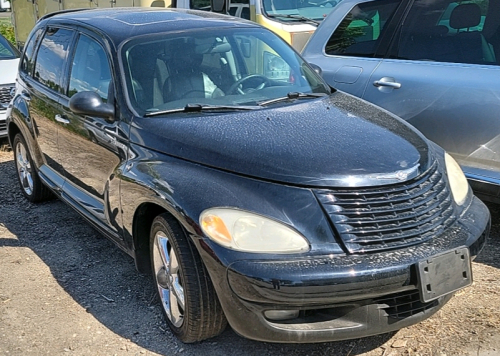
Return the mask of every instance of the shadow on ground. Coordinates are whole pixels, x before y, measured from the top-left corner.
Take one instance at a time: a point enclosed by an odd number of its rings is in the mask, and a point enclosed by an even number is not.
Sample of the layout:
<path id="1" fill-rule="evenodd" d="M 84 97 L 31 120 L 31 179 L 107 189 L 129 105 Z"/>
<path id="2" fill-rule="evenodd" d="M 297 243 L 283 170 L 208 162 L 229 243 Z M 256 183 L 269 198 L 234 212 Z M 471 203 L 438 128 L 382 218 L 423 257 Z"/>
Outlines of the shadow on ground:
<path id="1" fill-rule="evenodd" d="M 195 345 L 183 345 L 169 332 L 161 314 L 159 304 L 155 301 L 153 287 L 149 276 L 140 275 L 135 269 L 133 260 L 92 228 L 76 213 L 63 203 L 57 200 L 35 205 L 27 202 L 22 195 L 16 181 L 13 161 L 0 163 L 0 221 L 16 238 L 0 238 L 0 248 L 5 246 L 30 248 L 48 266 L 54 278 L 73 299 L 95 317 L 103 325 L 115 333 L 151 351 L 161 354 L 170 355 L 182 351 L 183 355 L 215 354 L 220 355 L 233 355 L 237 348 L 239 355 L 355 355 L 370 351 L 383 344 L 395 334 L 389 334 L 357 340 L 333 343 L 295 345 L 262 343 L 241 338 L 228 327 L 224 333 L 218 337 Z"/>
<path id="2" fill-rule="evenodd" d="M 474 262 L 485 264 L 495 268 L 500 269 L 500 205 L 489 203 L 487 205 L 490 211 L 491 215 L 491 228 L 490 237 L 482 252 L 478 256 Z"/>

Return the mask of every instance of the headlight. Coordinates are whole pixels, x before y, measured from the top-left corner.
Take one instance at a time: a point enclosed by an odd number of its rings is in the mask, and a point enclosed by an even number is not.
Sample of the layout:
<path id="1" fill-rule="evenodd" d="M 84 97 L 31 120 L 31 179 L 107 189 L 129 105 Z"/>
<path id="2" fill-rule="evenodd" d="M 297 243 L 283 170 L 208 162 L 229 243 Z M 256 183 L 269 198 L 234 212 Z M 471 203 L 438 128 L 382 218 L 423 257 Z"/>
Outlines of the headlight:
<path id="1" fill-rule="evenodd" d="M 212 240 L 219 244 L 231 249 L 248 252 L 265 253 L 277 253 L 281 254 L 305 252 L 309 250 L 309 243 L 304 237 L 292 229 L 280 223 L 262 216 L 244 211 L 226 208 L 213 208 L 203 212 L 200 217 L 200 225 L 204 233 Z"/>
<path id="2" fill-rule="evenodd" d="M 455 201 L 458 205 L 462 205 L 465 201 L 469 190 L 469 186 L 465 176 L 462 170 L 456 161 L 447 153 L 445 153 L 445 160 L 447 172 L 452 193 Z"/>

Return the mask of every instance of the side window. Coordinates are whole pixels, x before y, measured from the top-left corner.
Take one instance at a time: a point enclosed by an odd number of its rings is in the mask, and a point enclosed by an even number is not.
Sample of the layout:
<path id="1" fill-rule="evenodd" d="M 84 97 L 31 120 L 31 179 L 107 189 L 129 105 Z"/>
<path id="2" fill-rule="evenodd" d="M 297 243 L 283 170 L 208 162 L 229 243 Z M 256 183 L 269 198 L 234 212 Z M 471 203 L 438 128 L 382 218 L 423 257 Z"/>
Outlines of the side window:
<path id="1" fill-rule="evenodd" d="M 235 6 L 231 6 L 229 9 L 229 15 L 234 16 L 236 16 L 236 13 L 238 9 L 239 8 Z"/>
<path id="2" fill-rule="evenodd" d="M 105 51 L 101 45 L 89 37 L 84 35 L 80 35 L 77 45 L 72 64 L 70 79 L 68 96 L 70 97 L 76 93 L 84 91 L 93 91 L 99 94 L 102 99 L 107 100 L 108 96 L 108 89 L 110 84 L 111 78 L 109 63 Z"/>
<path id="3" fill-rule="evenodd" d="M 266 77 L 286 82 L 290 80 L 290 75 L 291 71 L 289 66 L 282 58 L 275 54 L 264 50 L 263 56 L 264 60 L 264 74 Z"/>
<path id="4" fill-rule="evenodd" d="M 37 54 L 34 77 L 37 81 L 54 90 L 63 93 L 62 82 L 64 70 L 64 66 L 68 57 L 68 49 L 71 43 L 74 33 L 73 31 L 65 29 L 59 29 L 49 28 L 45 34 Z"/>
<path id="5" fill-rule="evenodd" d="M 211 1 L 209 0 L 190 0 L 190 9 L 194 9 L 201 10 L 210 11 L 211 7 Z"/>
<path id="6" fill-rule="evenodd" d="M 461 2 L 429 2 L 425 0 L 415 0 L 401 29 L 397 58 L 404 59 L 473 64 L 498 64 L 495 57 L 494 43 L 491 43 L 485 25 L 496 23 L 498 32 L 497 15 L 494 11 L 488 12 L 489 0 L 477 0 Z M 496 17 L 493 21 L 488 21 L 487 16 Z"/>
<path id="7" fill-rule="evenodd" d="M 264 76 L 270 79 L 287 83 L 291 83 L 291 68 L 287 63 L 278 53 L 273 50 L 265 43 L 255 38 L 248 36 L 234 35 L 238 47 L 240 56 L 244 63 L 244 68 L 240 69 L 242 76 L 257 74 L 256 75 Z"/>
<path id="8" fill-rule="evenodd" d="M 325 48 L 325 52 L 330 55 L 336 55 L 357 56 L 370 57 L 374 56 L 379 39 L 383 33 L 385 26 L 391 18 L 398 6 L 399 1 L 389 0 L 381 0 L 362 4 L 355 6 L 343 20 L 334 32 L 328 41 Z"/>
<path id="9" fill-rule="evenodd" d="M 233 16 L 238 16 L 241 18 L 250 20 L 250 5 L 249 0 L 230 0 L 229 14 Z"/>
<path id="10" fill-rule="evenodd" d="M 249 38 L 249 36 L 245 36 L 235 35 L 234 37 L 236 41 L 239 50 L 238 52 L 241 58 L 239 71 L 244 75 L 250 73 L 263 74 L 262 66 L 257 58 L 258 55 L 257 42 L 255 38 Z"/>
<path id="11" fill-rule="evenodd" d="M 22 72 L 31 75 L 34 65 L 34 53 L 36 46 L 43 31 L 43 29 L 38 29 L 31 37 L 28 41 L 27 45 L 25 46 L 25 50 L 21 61 L 20 70 Z"/>
<path id="12" fill-rule="evenodd" d="M 241 18 L 245 19 L 250 20 L 250 8 L 248 7 L 243 7 L 242 10 L 241 14 Z"/>
<path id="13" fill-rule="evenodd" d="M 8 41 L 4 38 L 0 36 L 0 60 L 3 59 L 9 59 L 18 58 L 19 54 L 17 50 L 12 47 Z"/>

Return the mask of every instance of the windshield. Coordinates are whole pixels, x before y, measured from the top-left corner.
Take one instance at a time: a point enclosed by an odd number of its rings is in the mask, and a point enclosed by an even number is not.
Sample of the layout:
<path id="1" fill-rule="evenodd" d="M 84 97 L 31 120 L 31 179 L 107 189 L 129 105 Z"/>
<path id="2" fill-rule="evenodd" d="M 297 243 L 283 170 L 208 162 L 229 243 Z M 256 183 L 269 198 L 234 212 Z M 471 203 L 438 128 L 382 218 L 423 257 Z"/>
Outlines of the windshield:
<path id="1" fill-rule="evenodd" d="M 286 22 L 292 22 L 303 21 L 307 19 L 316 21 L 320 21 L 324 19 L 341 0 L 263 0 L 262 4 L 264 11 L 263 11 L 267 16 Z"/>
<path id="2" fill-rule="evenodd" d="M 161 34 L 133 39 L 123 47 L 122 58 L 130 101 L 138 113 L 148 116 L 161 112 L 172 112 L 178 109 L 198 110 L 202 105 L 213 108 L 238 109 L 259 108 L 261 103 L 267 103 L 272 99 L 285 98 L 281 103 L 300 99 L 315 98 L 308 93 L 329 94 L 330 90 L 321 78 L 282 40 L 270 31 L 263 29 L 249 29 L 219 28 L 215 30 L 204 29 L 170 34 Z"/>
<path id="3" fill-rule="evenodd" d="M 5 59 L 10 59 L 19 58 L 19 53 L 4 37 L 0 36 L 0 60 Z"/>

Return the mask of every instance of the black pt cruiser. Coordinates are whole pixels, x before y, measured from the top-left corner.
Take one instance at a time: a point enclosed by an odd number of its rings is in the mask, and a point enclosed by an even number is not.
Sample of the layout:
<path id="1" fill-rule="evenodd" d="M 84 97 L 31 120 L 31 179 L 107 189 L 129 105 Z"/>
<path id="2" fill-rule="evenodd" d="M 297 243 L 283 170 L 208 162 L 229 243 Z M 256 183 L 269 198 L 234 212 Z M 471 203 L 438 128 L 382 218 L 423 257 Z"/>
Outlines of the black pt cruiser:
<path id="1" fill-rule="evenodd" d="M 134 258 L 139 271 L 152 273 L 165 317 L 173 333 L 183 342 L 195 342 L 220 334 L 228 322 L 237 333 L 249 338 L 272 342 L 318 342 L 361 337 L 399 329 L 429 317 L 447 302 L 456 290 L 472 284 L 471 261 L 481 250 L 489 233 L 489 211 L 472 193 L 456 161 L 399 118 L 368 103 L 328 87 L 318 74 L 279 37 L 251 22 L 203 12 L 142 9 L 64 11 L 44 17 L 32 31 L 21 60 L 15 96 L 8 110 L 8 133 L 22 190 L 28 201 L 37 202 L 57 195 Z"/>

